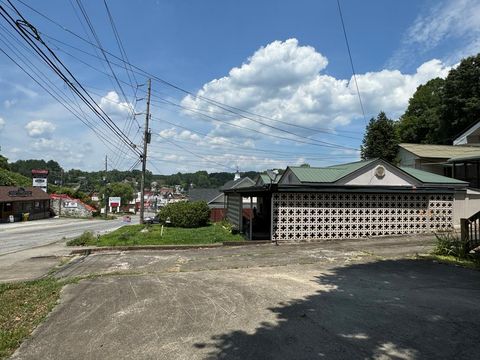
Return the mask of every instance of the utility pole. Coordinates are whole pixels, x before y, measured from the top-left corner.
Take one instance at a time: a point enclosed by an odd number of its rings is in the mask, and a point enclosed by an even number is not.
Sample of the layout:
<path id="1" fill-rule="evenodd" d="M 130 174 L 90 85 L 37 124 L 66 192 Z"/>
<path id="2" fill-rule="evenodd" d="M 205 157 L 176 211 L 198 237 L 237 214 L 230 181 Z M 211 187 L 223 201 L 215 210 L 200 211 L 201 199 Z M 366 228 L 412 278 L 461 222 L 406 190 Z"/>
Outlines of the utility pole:
<path id="1" fill-rule="evenodd" d="M 149 78 L 148 83 L 146 110 L 145 125 L 144 136 L 143 153 L 141 157 L 142 161 L 142 169 L 140 189 L 140 224 L 144 224 L 144 204 L 145 182 L 146 167 L 147 157 L 147 147 L 150 142 L 151 136 L 149 129 L 150 107 L 151 84 L 151 80 Z"/>
<path id="2" fill-rule="evenodd" d="M 104 189 L 105 208 L 105 219 L 109 218 L 108 217 L 108 205 L 109 200 L 107 194 L 108 193 L 107 188 L 107 181 L 108 163 L 108 159 L 106 154 L 105 156 L 105 172 L 103 180 L 105 188 Z"/>

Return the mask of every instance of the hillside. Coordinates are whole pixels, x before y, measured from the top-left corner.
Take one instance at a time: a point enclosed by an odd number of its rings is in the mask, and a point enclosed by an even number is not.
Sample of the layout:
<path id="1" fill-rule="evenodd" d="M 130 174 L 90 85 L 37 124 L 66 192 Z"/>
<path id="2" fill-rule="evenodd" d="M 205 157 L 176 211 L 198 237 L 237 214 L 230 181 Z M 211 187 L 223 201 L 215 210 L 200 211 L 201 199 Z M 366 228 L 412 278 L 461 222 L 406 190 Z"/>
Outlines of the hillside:
<path id="1" fill-rule="evenodd" d="M 13 172 L 0 168 L 0 186 L 32 186 L 32 180 L 29 178 L 17 173 Z"/>

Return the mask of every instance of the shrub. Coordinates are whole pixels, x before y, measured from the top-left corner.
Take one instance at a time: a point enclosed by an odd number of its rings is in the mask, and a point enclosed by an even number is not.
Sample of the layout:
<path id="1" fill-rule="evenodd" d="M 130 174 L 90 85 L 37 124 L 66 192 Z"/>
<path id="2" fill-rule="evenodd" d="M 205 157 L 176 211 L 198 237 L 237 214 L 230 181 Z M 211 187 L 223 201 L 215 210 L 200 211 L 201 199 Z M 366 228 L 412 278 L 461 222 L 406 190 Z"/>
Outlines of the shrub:
<path id="1" fill-rule="evenodd" d="M 90 231 L 85 231 L 83 234 L 78 237 L 68 241 L 66 245 L 69 246 L 83 246 L 90 245 L 96 242 L 96 238 L 94 234 Z"/>
<path id="2" fill-rule="evenodd" d="M 228 219 L 224 219 L 217 223 L 220 225 L 229 232 L 234 235 L 239 233 L 239 231 L 237 227 L 229 222 Z"/>
<path id="3" fill-rule="evenodd" d="M 158 215 L 161 223 L 166 224 L 168 217 L 172 226 L 186 228 L 192 228 L 204 226 L 208 224 L 210 215 L 210 209 L 205 201 L 197 201 L 193 202 L 180 202 L 168 204 L 161 209 Z"/>
<path id="4" fill-rule="evenodd" d="M 461 240 L 459 236 L 451 232 L 446 232 L 444 233 L 434 233 L 437 239 L 437 243 L 434 252 L 437 255 L 452 256 L 464 259 L 469 257 L 467 242 Z"/>

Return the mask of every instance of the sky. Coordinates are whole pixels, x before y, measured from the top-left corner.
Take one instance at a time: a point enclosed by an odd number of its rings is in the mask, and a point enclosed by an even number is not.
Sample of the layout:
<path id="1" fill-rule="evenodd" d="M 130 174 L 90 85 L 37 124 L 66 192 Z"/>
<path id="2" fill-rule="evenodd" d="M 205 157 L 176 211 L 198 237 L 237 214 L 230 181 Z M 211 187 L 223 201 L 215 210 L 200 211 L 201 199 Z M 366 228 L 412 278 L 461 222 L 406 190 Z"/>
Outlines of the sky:
<path id="1" fill-rule="evenodd" d="M 337 0 L 194 1 L 158 0 L 45 0 L 0 0 L 1 12 L 16 20 L 23 16 L 26 41 L 4 17 L 0 19 L 0 153 L 12 162 L 21 159 L 54 159 L 65 169 L 102 170 L 107 156 L 109 168 L 124 170 L 140 168 L 138 155 L 143 147 L 148 78 L 152 87 L 150 109 L 151 142 L 148 147 L 147 168 L 157 175 L 205 170 L 209 172 L 258 171 L 307 163 L 314 167 L 357 161 L 366 124 L 382 110 L 395 121 L 402 115 L 417 87 L 436 77 L 443 77 L 465 57 L 477 54 L 480 50 L 480 0 L 365 0 L 339 0 L 357 79 L 353 78 Z M 45 60 L 29 46 L 29 42 L 48 55 Z M 46 64 L 49 60 L 60 70 L 60 74 Z M 69 88 L 62 75 L 76 87 Z M 86 104 L 75 91 L 88 100 Z"/>

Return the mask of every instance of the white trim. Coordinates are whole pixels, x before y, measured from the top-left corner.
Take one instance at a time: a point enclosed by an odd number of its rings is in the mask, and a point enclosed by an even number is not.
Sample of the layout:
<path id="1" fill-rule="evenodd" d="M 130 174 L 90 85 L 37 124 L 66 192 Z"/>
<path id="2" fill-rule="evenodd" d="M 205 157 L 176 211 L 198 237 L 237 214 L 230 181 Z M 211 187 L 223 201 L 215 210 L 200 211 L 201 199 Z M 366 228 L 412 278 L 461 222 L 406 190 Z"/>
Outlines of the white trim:
<path id="1" fill-rule="evenodd" d="M 480 129 L 480 121 L 478 122 L 467 130 L 465 131 L 453 141 L 453 145 L 463 145 L 468 144 L 468 136 L 472 135 L 472 133 Z"/>

